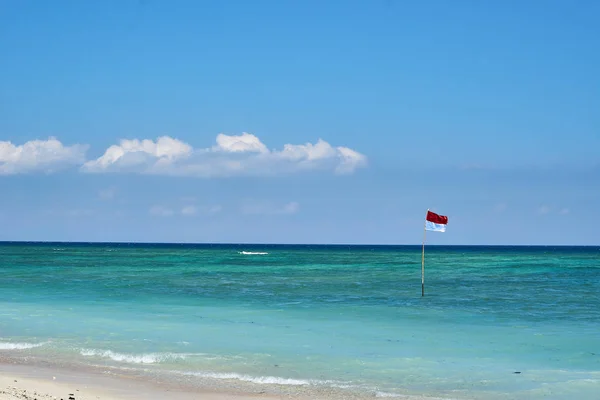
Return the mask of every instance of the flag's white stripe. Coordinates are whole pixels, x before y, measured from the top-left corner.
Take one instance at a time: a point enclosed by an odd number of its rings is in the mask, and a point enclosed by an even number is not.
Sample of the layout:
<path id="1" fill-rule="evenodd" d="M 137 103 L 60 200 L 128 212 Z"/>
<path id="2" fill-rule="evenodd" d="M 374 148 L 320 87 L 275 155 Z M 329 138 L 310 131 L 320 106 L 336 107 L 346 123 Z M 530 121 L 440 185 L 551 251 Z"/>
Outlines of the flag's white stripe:
<path id="1" fill-rule="evenodd" d="M 431 222 L 426 220 L 426 226 L 425 224 L 426 230 L 432 231 L 445 232 L 446 228 L 446 224 L 439 224 Z"/>

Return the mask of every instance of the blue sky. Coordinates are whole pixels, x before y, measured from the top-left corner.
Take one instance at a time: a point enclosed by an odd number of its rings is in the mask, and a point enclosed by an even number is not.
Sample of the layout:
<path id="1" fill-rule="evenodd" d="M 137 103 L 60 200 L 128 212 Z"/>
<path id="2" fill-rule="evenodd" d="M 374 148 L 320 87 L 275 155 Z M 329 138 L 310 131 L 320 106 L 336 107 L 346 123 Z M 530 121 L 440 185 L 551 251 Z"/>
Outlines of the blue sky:
<path id="1" fill-rule="evenodd" d="M 594 1 L 428 1 L 366 0 L 296 1 L 107 1 L 101 2 L 8 0 L 0 6 L 0 240 L 28 240 L 420 244 L 426 208 L 449 216 L 448 232 L 428 234 L 428 244 L 600 244 L 594 221 L 600 220 L 600 46 L 599 3 Z"/>

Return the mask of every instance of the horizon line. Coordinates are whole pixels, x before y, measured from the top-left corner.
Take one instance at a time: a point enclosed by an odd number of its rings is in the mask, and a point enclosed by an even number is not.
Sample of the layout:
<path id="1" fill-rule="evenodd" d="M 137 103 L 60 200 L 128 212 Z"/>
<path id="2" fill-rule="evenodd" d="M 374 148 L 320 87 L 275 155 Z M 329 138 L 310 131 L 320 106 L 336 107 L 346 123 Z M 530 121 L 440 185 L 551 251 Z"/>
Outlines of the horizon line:
<path id="1" fill-rule="evenodd" d="M 297 243 L 237 242 L 156 242 L 134 241 L 65 241 L 61 240 L 55 241 L 33 240 L 0 240 L 0 244 L 103 244 L 148 245 L 199 245 L 236 246 L 334 246 L 361 247 L 371 246 L 372 247 L 416 246 L 421 247 L 422 243 L 409 244 L 401 243 L 396 244 L 354 243 Z M 600 247 L 600 244 L 501 244 L 426 244 L 427 247 Z"/>

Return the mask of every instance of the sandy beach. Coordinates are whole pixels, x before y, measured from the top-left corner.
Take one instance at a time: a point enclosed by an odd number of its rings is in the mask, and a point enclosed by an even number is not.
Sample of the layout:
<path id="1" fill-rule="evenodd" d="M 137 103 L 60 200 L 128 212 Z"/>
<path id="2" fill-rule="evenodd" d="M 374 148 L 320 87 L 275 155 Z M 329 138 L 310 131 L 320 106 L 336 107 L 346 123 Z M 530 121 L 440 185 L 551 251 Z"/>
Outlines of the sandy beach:
<path id="1" fill-rule="evenodd" d="M 182 390 L 120 376 L 119 377 L 92 373 L 26 365 L 0 364 L 0 400 L 90 400 L 163 399 L 184 400 L 195 399 L 220 400 L 274 399 L 285 398 L 261 393 L 254 394 L 213 392 L 206 390 Z"/>

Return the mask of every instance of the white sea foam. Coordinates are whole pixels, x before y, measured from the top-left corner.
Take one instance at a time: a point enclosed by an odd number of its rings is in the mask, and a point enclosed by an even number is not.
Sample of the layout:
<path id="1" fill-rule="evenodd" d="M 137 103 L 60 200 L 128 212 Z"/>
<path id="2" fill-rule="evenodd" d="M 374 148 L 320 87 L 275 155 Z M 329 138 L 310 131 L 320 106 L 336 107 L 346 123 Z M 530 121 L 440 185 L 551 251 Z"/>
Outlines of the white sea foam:
<path id="1" fill-rule="evenodd" d="M 270 253 L 266 252 L 258 252 L 244 251 L 240 251 L 239 254 L 246 255 L 267 255 Z"/>
<path id="2" fill-rule="evenodd" d="M 48 342 L 38 343 L 27 343 L 7 342 L 0 342 L 0 350 L 22 350 L 40 347 L 46 344 Z"/>
<path id="3" fill-rule="evenodd" d="M 398 397 L 406 398 L 407 396 L 394 393 L 384 392 L 378 391 L 376 392 L 375 393 L 375 397 L 387 398 Z"/>
<path id="4" fill-rule="evenodd" d="M 321 380 L 299 379 L 287 378 L 272 376 L 256 376 L 234 373 L 201 372 L 186 372 L 185 375 L 203 378 L 227 380 L 236 380 L 260 384 L 286 385 L 289 386 L 333 386 L 344 387 L 343 382 L 328 380 Z"/>
<path id="5" fill-rule="evenodd" d="M 84 356 L 93 357 L 108 358 L 118 362 L 141 364 L 152 364 L 169 361 L 184 359 L 191 355 L 202 355 L 200 354 L 168 353 L 154 353 L 132 354 L 127 354 L 115 352 L 108 350 L 86 349 L 81 349 L 80 354 Z"/>
<path id="6" fill-rule="evenodd" d="M 390 392 L 386 392 L 375 390 L 374 393 L 375 397 L 380 398 L 392 398 L 410 400 L 454 400 L 454 398 L 446 397 L 440 397 L 423 394 L 418 395 L 412 394 L 401 394 Z M 373 389 L 372 387 L 367 390 L 372 391 Z"/>
<path id="7" fill-rule="evenodd" d="M 270 376 L 255 376 L 233 373 L 196 372 L 195 372 L 187 374 L 190 375 L 205 378 L 220 379 L 227 380 L 231 379 L 261 384 L 269 384 L 290 385 L 301 386 L 310 385 L 313 381 L 308 380 L 285 378 Z"/>
<path id="8" fill-rule="evenodd" d="M 335 388 L 347 390 L 358 390 L 362 392 L 371 392 L 375 397 L 384 398 L 413 399 L 442 400 L 441 398 L 433 397 L 418 397 L 390 392 L 379 391 L 376 387 L 359 385 L 349 381 L 326 380 L 310 379 L 298 379 L 269 376 L 253 376 L 244 374 L 232 373 L 202 372 L 192 372 L 170 371 L 173 373 L 202 378 L 224 380 L 235 380 L 257 384 L 290 386 L 315 387 L 315 388 L 322 387 Z"/>

